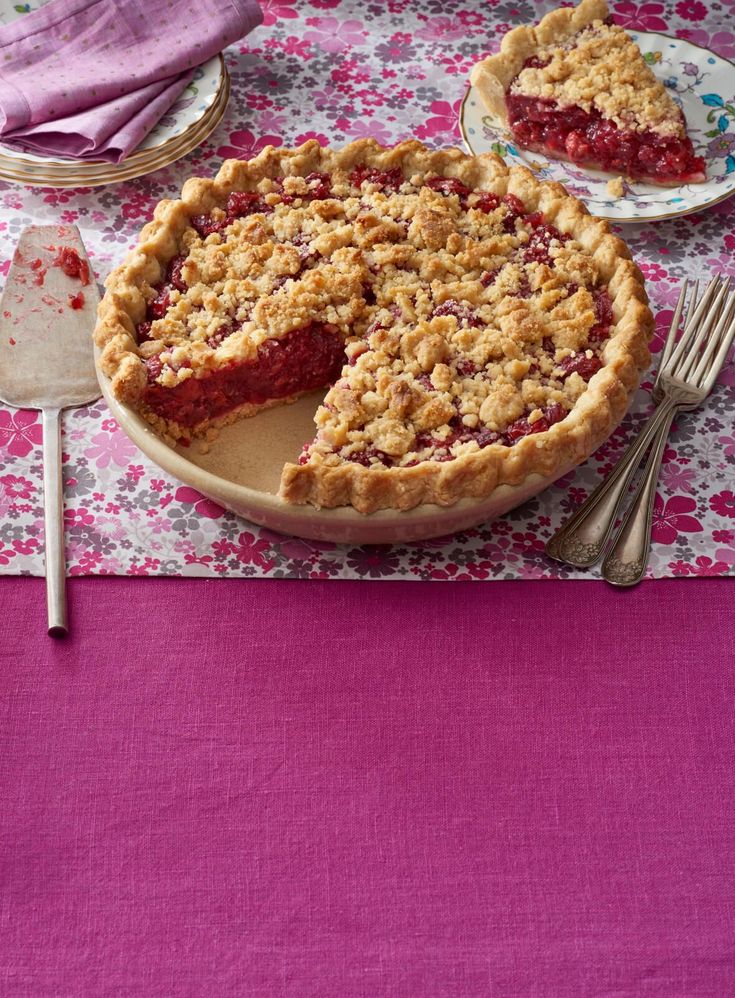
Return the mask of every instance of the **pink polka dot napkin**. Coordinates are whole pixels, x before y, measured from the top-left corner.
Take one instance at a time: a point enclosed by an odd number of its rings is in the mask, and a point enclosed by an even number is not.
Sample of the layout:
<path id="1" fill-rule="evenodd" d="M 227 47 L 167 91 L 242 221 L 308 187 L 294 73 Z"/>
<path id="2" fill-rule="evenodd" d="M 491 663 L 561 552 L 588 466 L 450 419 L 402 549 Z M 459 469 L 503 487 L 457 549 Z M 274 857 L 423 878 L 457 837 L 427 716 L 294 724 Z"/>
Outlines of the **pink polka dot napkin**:
<path id="1" fill-rule="evenodd" d="M 0 29 L 0 141 L 40 155 L 119 162 L 135 149 L 190 82 L 195 68 L 252 30 L 263 19 L 257 0 L 54 0 Z"/>

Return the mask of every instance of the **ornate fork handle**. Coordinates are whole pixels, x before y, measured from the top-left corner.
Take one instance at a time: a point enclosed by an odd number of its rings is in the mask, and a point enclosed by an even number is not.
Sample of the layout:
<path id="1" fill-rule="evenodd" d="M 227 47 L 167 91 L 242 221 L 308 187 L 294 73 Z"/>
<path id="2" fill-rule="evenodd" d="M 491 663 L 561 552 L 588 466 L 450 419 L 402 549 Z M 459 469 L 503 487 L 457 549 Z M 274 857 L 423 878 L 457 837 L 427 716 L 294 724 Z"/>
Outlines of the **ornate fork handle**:
<path id="1" fill-rule="evenodd" d="M 661 431 L 664 443 L 678 403 L 672 399 L 666 399 L 649 419 L 640 434 L 611 473 L 590 495 L 566 524 L 548 542 L 546 552 L 551 557 L 577 567 L 588 567 L 598 560 L 617 518 L 618 511 L 640 462 L 652 439 Z"/>
<path id="2" fill-rule="evenodd" d="M 648 458 L 643 476 L 637 487 L 633 500 L 624 517 L 614 543 L 606 555 L 601 567 L 603 578 L 614 585 L 625 587 L 637 584 L 644 576 L 650 550 L 652 517 L 660 467 L 671 424 L 676 414 L 675 406 L 661 426 Z"/>

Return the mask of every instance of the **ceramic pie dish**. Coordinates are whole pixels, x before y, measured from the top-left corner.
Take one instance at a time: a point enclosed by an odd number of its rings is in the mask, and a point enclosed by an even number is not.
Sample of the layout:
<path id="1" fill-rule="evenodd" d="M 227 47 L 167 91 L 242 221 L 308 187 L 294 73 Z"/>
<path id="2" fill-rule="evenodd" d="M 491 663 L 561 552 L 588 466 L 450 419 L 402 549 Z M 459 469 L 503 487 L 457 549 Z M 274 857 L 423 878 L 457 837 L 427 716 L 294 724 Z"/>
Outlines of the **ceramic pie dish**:
<path id="1" fill-rule="evenodd" d="M 256 522 L 304 536 L 371 541 L 439 535 L 501 514 L 585 460 L 621 420 L 647 361 L 652 322 L 642 281 L 625 245 L 558 185 L 539 183 L 526 169 L 509 168 L 496 156 L 470 158 L 455 150 L 432 151 L 413 141 L 388 150 L 364 139 L 338 151 L 310 142 L 295 150 L 267 149 L 251 162 L 228 161 L 213 180 L 188 180 L 180 201 L 162 201 L 129 258 L 109 276 L 95 335 L 104 390 L 126 431 L 157 463 L 203 492 Z M 303 419 L 305 412 L 316 419 L 316 436 Z"/>
<path id="2" fill-rule="evenodd" d="M 319 403 L 319 395 L 307 395 L 293 405 L 270 409 L 254 420 L 243 420 L 223 429 L 217 441 L 203 454 L 196 446 L 184 447 L 167 442 L 132 408 L 113 396 L 109 380 L 98 367 L 98 377 L 105 400 L 123 432 L 154 463 L 173 478 L 189 486 L 242 517 L 271 530 L 303 538 L 349 544 L 387 544 L 418 541 L 451 534 L 493 520 L 545 490 L 558 476 L 529 475 L 520 485 L 496 487 L 491 496 L 481 500 L 464 499 L 449 508 L 427 503 L 409 510 L 380 510 L 365 516 L 351 507 L 324 509 L 286 503 L 278 495 L 282 465 L 293 456 L 293 442 L 310 433 L 314 411 Z M 560 469 L 561 475 L 572 468 Z"/>

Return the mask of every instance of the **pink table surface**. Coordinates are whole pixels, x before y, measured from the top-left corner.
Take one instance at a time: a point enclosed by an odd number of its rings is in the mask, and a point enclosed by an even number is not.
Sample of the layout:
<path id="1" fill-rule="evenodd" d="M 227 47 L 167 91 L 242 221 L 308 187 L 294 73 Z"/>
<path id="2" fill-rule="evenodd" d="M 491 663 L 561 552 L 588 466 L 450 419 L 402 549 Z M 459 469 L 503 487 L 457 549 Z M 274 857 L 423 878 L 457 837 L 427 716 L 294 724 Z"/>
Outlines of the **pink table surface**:
<path id="1" fill-rule="evenodd" d="M 495 585 L 245 580 L 72 579 L 72 638 L 56 644 L 44 636 L 43 582 L 28 577 L 0 581 L 0 759 L 1 800 L 0 993 L 4 996 L 299 996 L 493 996 L 721 998 L 735 993 L 735 724 L 733 720 L 732 587 L 727 580 L 660 581 L 623 594 L 594 582 L 499 582 Z"/>

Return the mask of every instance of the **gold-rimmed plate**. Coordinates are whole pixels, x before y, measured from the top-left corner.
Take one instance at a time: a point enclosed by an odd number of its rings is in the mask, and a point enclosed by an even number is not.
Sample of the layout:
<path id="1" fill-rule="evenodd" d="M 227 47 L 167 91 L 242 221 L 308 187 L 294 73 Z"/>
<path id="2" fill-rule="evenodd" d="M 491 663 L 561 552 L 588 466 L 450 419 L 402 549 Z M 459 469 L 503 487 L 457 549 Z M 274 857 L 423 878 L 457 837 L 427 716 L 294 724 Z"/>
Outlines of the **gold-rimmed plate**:
<path id="1" fill-rule="evenodd" d="M 611 174 L 582 168 L 567 162 L 545 159 L 542 155 L 517 148 L 509 136 L 491 128 L 477 88 L 469 87 L 460 111 L 460 128 L 466 145 L 472 154 L 494 151 L 510 162 L 529 167 L 539 179 L 562 182 L 569 192 L 582 200 L 593 215 L 622 223 L 636 223 L 677 217 L 708 208 L 735 193 L 735 64 L 706 49 L 685 40 L 656 33 L 630 33 L 654 72 L 681 106 L 687 120 L 689 134 L 699 155 L 705 156 L 708 179 L 704 183 L 665 188 L 634 182 L 626 184 L 623 198 L 612 197 L 606 188 Z"/>
<path id="2" fill-rule="evenodd" d="M 210 118 L 221 101 L 223 91 L 228 85 L 229 79 L 223 57 L 219 54 L 197 68 L 189 85 L 134 152 L 118 165 L 102 160 L 82 160 L 38 155 L 18 149 L 8 143 L 0 143 L 0 162 L 2 166 L 17 173 L 68 174 L 101 174 L 115 168 L 127 168 L 133 165 L 146 163 L 184 142 L 200 128 L 202 122 Z"/>
<path id="3" fill-rule="evenodd" d="M 76 162 L 61 170 L 18 167 L 0 154 L 0 178 L 20 183 L 27 186 L 65 188 L 91 187 L 120 182 L 153 172 L 179 159 L 201 144 L 215 129 L 224 115 L 230 95 L 230 79 L 225 67 L 222 84 L 215 102 L 194 128 L 189 128 L 176 142 L 168 142 L 153 155 L 126 160 L 119 164 L 101 163 L 99 169 L 90 168 L 90 164 Z"/>

